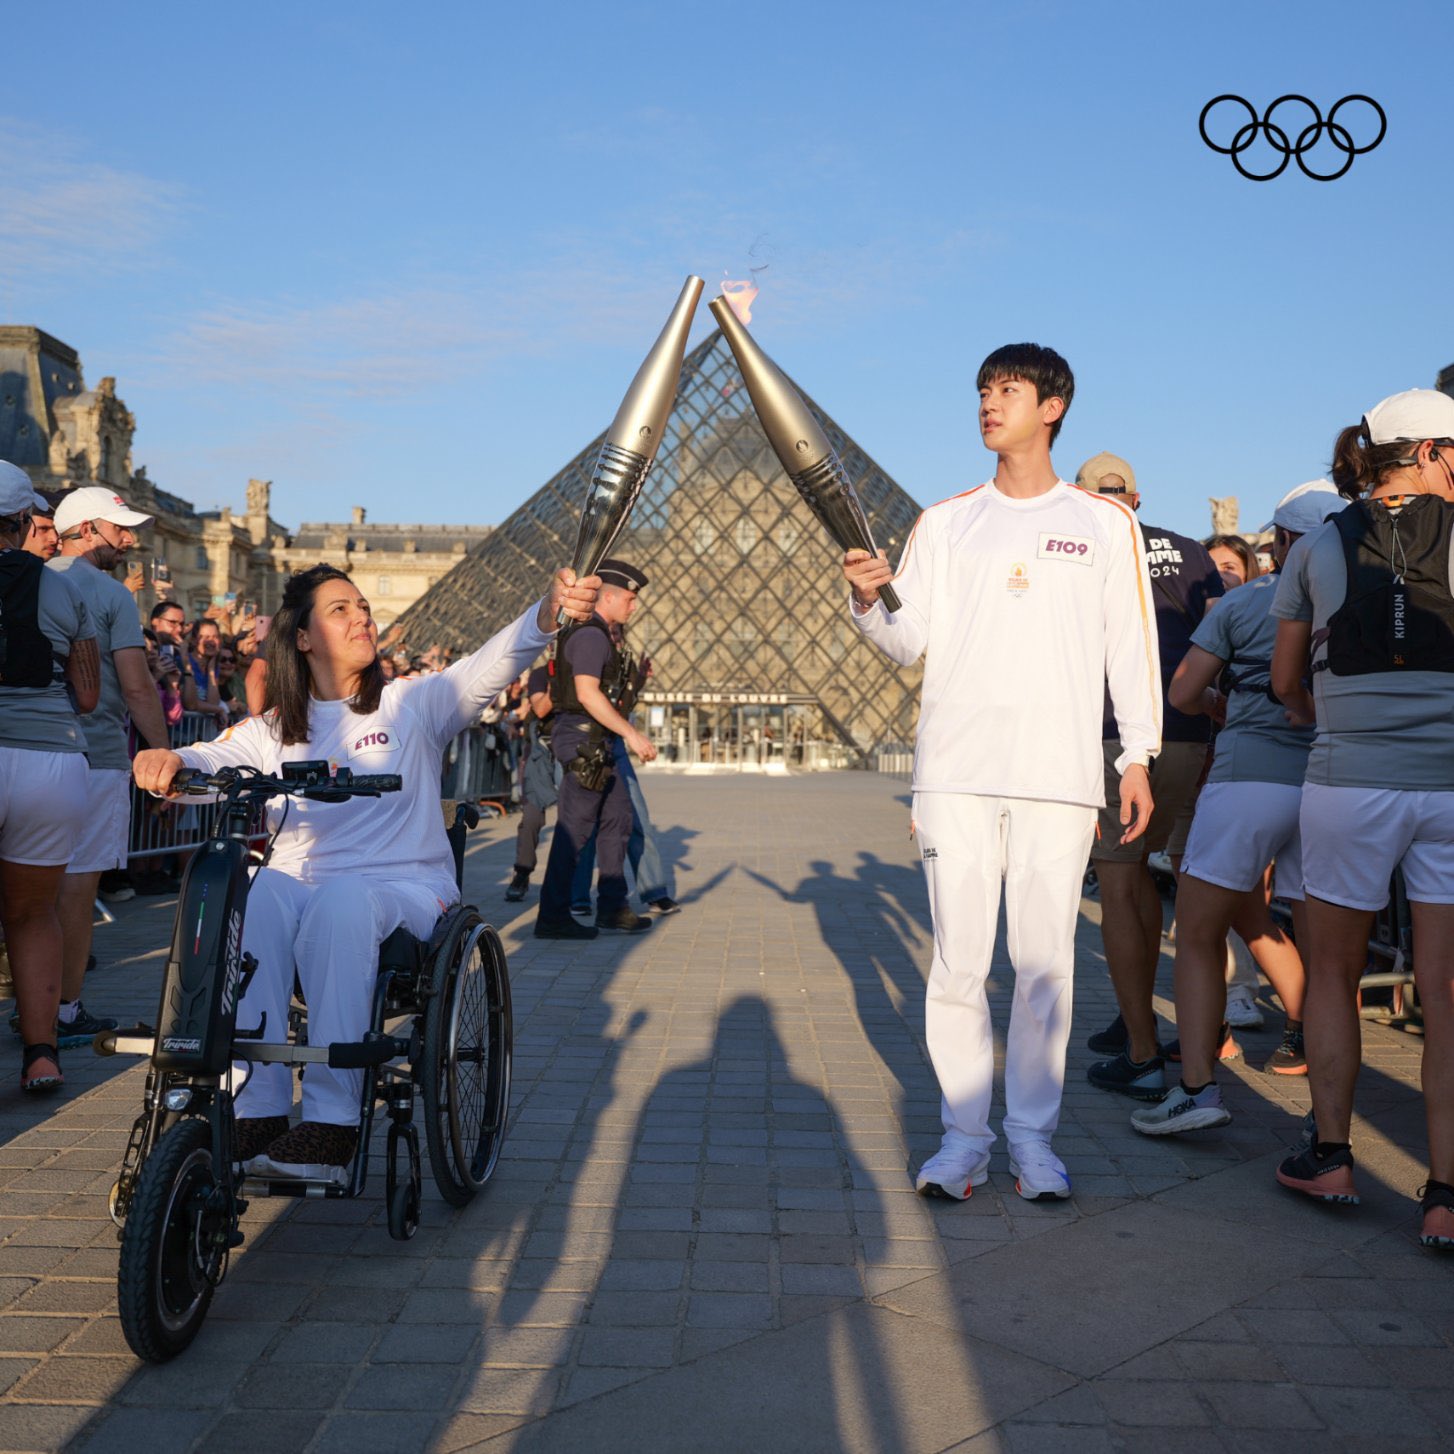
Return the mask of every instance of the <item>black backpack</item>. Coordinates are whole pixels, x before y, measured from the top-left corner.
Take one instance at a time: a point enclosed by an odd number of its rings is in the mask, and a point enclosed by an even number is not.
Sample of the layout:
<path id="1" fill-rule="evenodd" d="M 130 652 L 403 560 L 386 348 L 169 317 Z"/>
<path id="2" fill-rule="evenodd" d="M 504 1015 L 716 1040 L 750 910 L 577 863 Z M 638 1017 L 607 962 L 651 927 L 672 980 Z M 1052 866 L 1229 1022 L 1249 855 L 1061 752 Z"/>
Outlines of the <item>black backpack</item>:
<path id="1" fill-rule="evenodd" d="M 37 689 L 51 686 L 56 679 L 56 666 L 52 644 L 38 624 L 40 586 L 45 564 L 40 558 L 19 550 L 9 550 L 0 555 L 0 687 Z"/>

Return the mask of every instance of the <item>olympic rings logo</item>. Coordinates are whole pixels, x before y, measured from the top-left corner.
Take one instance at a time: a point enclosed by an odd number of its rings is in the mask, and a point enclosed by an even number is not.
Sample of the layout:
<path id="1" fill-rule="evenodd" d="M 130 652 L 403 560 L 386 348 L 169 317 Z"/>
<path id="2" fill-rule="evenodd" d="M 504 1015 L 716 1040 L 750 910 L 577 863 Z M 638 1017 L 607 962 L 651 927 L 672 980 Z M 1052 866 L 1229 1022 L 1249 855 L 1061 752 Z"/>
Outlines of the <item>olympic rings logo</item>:
<path id="1" fill-rule="evenodd" d="M 1215 97 L 1202 109 L 1198 125 L 1202 140 L 1211 150 L 1231 157 L 1238 174 L 1249 180 L 1261 182 L 1276 179 L 1293 159 L 1309 179 L 1326 182 L 1336 180 L 1348 172 L 1356 156 L 1372 151 L 1381 143 L 1387 131 L 1387 118 L 1381 106 L 1373 98 L 1359 94 L 1346 96 L 1335 104 L 1325 121 L 1316 103 L 1298 94 L 1285 94 L 1270 104 L 1260 118 L 1247 99 L 1229 93 Z M 1248 119 L 1233 135 L 1229 146 L 1217 143 L 1207 132 L 1208 114 L 1225 102 L 1244 108 Z M 1351 131 L 1336 119 L 1341 109 L 1354 103 L 1362 103 L 1378 116 L 1378 130 L 1372 140 L 1363 145 L 1355 145 Z M 1245 167 L 1240 156 L 1255 143 L 1261 133 L 1275 152 L 1281 152 L 1281 159 L 1271 171 L 1257 173 Z M 1319 172 L 1309 165 L 1305 157 L 1325 136 L 1343 156 L 1342 164 L 1331 172 Z M 1296 133 L 1296 141 L 1290 140 L 1291 129 L 1272 120 L 1278 109 L 1294 102 L 1306 108 L 1313 118 Z"/>

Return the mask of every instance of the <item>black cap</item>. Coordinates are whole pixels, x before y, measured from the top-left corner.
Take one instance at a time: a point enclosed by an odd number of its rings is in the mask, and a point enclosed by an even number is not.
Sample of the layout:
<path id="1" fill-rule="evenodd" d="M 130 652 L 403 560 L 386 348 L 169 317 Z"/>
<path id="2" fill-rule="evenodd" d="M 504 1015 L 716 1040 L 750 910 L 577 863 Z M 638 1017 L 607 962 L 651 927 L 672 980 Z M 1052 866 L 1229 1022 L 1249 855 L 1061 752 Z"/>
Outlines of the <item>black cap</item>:
<path id="1" fill-rule="evenodd" d="M 648 579 L 639 569 L 621 560 L 614 558 L 607 558 L 601 562 L 595 573 L 603 583 L 634 592 L 639 591 L 648 584 Z"/>

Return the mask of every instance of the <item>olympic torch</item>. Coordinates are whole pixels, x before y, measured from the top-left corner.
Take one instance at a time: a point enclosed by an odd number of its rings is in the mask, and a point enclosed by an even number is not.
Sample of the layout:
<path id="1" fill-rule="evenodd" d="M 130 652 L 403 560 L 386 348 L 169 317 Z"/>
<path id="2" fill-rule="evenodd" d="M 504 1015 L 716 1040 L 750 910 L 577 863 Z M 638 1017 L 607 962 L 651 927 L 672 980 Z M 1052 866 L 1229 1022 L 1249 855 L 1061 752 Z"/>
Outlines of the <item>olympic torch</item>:
<path id="1" fill-rule="evenodd" d="M 702 278 L 689 276 L 662 332 L 639 369 L 608 431 L 594 468 L 571 565 L 579 579 L 593 574 L 622 530 L 656 456 L 676 394 L 692 319 L 704 285 Z M 563 611 L 559 623 L 566 624 Z"/>
<path id="2" fill-rule="evenodd" d="M 717 297 L 709 305 L 735 357 L 764 432 L 789 479 L 836 544 L 843 550 L 861 549 L 877 554 L 865 514 L 840 459 L 798 392 L 752 338 L 725 297 Z M 891 586 L 884 585 L 879 593 L 887 610 L 897 613 L 901 603 Z"/>

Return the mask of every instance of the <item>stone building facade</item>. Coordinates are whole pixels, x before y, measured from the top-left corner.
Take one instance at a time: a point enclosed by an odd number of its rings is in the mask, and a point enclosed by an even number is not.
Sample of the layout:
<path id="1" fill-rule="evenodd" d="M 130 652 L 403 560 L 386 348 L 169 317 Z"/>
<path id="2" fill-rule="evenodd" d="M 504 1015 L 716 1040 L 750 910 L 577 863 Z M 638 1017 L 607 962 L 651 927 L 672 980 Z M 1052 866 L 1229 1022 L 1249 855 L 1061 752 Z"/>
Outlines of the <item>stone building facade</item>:
<path id="1" fill-rule="evenodd" d="M 251 600 L 264 615 L 276 610 L 289 572 L 325 560 L 351 571 L 385 627 L 489 535 L 490 526 L 367 525 L 362 507 L 354 509 L 352 522 L 306 524 L 293 533 L 271 515 L 271 482 L 249 480 L 243 510 L 198 511 L 191 501 L 161 488 L 131 458 L 136 419 L 117 395 L 115 378 L 104 377 L 94 391 L 86 388 L 80 357 L 74 349 L 35 327 L 0 326 L 0 457 L 26 468 L 37 488 L 54 493 L 87 483 L 109 486 L 154 520 L 140 531 L 135 557 L 145 566 L 145 585 L 138 601 L 145 615 L 157 598 L 156 581 L 169 578 L 173 595 L 192 615 L 226 599 Z"/>

